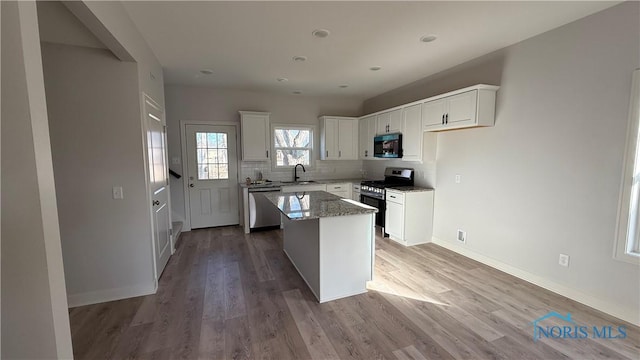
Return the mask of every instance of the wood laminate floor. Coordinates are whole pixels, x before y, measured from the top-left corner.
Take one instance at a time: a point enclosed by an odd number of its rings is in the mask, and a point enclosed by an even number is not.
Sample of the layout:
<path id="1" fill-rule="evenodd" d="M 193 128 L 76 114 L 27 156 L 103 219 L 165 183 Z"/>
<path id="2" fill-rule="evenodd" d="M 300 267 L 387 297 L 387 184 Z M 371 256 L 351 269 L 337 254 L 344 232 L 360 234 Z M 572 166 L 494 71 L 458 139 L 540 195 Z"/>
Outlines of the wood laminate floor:
<path id="1" fill-rule="evenodd" d="M 368 293 L 318 305 L 304 282 L 282 252 L 281 232 L 273 231 L 244 235 L 238 226 L 184 232 L 176 250 L 160 280 L 158 292 L 154 295 L 75 308 L 70 313 L 74 353 L 77 359 L 130 358 L 153 359 L 462 359 L 640 359 L 640 329 L 597 311 L 432 244 L 405 248 L 387 239 L 377 238 L 375 276 Z M 627 339 L 542 339 L 533 343 L 533 320 L 553 310 L 564 315 L 569 311 L 577 326 L 599 324 L 624 325 L 627 329 Z M 547 319 L 545 325 L 567 325 L 556 319 Z"/>

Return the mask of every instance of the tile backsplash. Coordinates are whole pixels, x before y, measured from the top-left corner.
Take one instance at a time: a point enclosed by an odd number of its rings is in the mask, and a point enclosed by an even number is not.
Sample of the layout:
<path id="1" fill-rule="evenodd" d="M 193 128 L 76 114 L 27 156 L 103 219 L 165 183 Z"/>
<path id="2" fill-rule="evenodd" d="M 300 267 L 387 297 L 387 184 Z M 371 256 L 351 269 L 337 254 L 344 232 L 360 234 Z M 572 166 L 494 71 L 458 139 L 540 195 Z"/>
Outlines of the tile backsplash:
<path id="1" fill-rule="evenodd" d="M 313 168 L 307 167 L 306 172 L 299 171 L 300 180 L 350 179 L 357 179 L 366 177 L 366 173 L 363 168 L 363 161 L 359 160 L 347 161 L 324 161 L 316 160 Z M 278 181 L 288 181 L 293 180 L 293 169 L 281 170 L 273 170 L 270 162 L 259 162 L 243 161 L 239 170 L 239 180 L 243 181 L 248 177 L 255 181 L 261 172 L 263 179 Z"/>

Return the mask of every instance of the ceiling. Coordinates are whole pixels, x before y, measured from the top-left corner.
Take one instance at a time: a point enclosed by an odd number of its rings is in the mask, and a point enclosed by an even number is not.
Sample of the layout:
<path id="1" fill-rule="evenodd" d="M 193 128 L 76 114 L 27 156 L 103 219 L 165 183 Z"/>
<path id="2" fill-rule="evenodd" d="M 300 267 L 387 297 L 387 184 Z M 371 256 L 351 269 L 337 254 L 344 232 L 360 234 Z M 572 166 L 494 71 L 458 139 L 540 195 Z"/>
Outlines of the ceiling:
<path id="1" fill-rule="evenodd" d="M 373 2 L 358 1 L 352 2 L 267 1 L 195 2 L 178 1 L 142 2 L 124 1 L 124 6 L 163 66 L 166 84 L 180 84 L 244 90 L 289 93 L 300 91 L 303 95 L 342 95 L 366 99 L 515 43 L 612 6 L 618 2 L 571 1 L 567 2 L 486 2 L 482 1 L 460 2 L 407 2 L 403 1 Z M 318 39 L 311 34 L 316 29 L 328 29 L 331 35 Z M 438 39 L 429 43 L 420 42 L 420 37 L 435 34 Z M 306 62 L 295 62 L 293 56 L 307 56 Z M 209 68 L 213 73 L 207 76 L 199 72 Z M 370 71 L 373 66 L 381 67 L 380 71 Z M 282 76 L 289 81 L 277 82 Z"/>

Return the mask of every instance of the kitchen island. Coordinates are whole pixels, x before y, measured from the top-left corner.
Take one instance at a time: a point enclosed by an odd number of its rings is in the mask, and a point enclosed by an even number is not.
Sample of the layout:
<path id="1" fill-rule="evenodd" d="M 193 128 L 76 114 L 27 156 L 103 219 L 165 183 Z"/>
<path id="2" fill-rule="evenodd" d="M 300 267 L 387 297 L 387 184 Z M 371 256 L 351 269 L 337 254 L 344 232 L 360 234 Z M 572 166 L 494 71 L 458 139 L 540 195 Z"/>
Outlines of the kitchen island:
<path id="1" fill-rule="evenodd" d="M 266 193 L 265 197 L 279 209 L 282 214 L 283 228 L 283 243 L 284 251 L 320 303 L 366 292 L 366 282 L 372 280 L 375 245 L 375 214 L 378 209 L 322 191 L 312 191 L 300 193 Z"/>

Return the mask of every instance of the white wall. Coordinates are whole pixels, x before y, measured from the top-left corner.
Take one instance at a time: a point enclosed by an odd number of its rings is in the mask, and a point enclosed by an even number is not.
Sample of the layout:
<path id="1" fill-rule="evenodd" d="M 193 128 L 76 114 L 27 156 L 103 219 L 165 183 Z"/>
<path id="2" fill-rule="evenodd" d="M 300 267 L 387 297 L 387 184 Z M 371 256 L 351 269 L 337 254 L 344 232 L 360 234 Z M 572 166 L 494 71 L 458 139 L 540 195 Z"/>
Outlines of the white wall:
<path id="1" fill-rule="evenodd" d="M 2 2 L 2 37 L 1 41 L 2 47 L 2 91 L 2 170 L 1 179 L 3 191 L 1 197 L 2 219 L 2 283 L 1 301 L 2 323 L 2 358 L 73 358 L 67 306 L 54 183 L 40 54 L 36 8 L 34 2 Z"/>
<path id="2" fill-rule="evenodd" d="M 120 1 L 68 1 L 63 4 L 99 39 L 109 48 L 119 56 L 123 51 L 136 62 L 138 67 L 139 88 L 153 98 L 158 103 L 164 107 L 164 88 L 162 67 L 124 8 Z"/>
<path id="3" fill-rule="evenodd" d="M 617 261 L 612 258 L 629 104 L 632 71 L 640 66 L 640 3 L 627 2 L 509 47 L 486 58 L 489 64 L 475 63 L 432 77 L 365 102 L 367 112 L 398 103 L 389 103 L 387 99 L 409 99 L 433 95 L 432 90 L 466 86 L 464 74 L 477 65 L 478 69 L 501 67 L 500 75 L 494 72 L 481 80 L 501 86 L 497 96 L 496 127 L 445 132 L 438 134 L 437 183 L 435 195 L 434 238 L 464 253 L 487 260 L 578 300 L 634 323 L 640 325 L 640 268 L 633 264 Z M 456 247 L 456 229 L 467 230 L 467 245 Z M 557 265 L 560 252 L 571 256 L 570 268 Z M 462 174 L 462 184 L 454 184 L 455 174 Z M 469 76 L 468 82 L 478 81 Z"/>
<path id="4" fill-rule="evenodd" d="M 144 44 L 119 3 L 100 5 L 98 14 L 94 14 L 82 3 L 52 3 L 38 3 L 39 19 L 46 42 L 42 44 L 48 107 L 51 127 L 51 136 L 65 265 L 70 306 L 75 306 L 153 293 L 156 285 L 154 274 L 149 196 L 146 185 L 144 147 L 141 110 L 142 91 L 154 95 L 161 103 L 163 99 L 163 86 L 147 80 L 148 76 L 140 76 L 140 70 L 148 74 L 148 69 L 153 68 L 161 74 L 161 69 Z M 112 26 L 119 26 L 114 33 L 128 42 L 119 45 L 133 54 L 132 61 L 121 61 L 85 26 L 84 21 L 105 32 Z M 111 192 L 114 186 L 123 186 L 124 200 L 113 200 Z M 84 9 L 81 22 L 66 6 Z M 109 39 L 111 45 L 118 39 L 115 35 Z"/>
<path id="5" fill-rule="evenodd" d="M 174 159 L 181 159 L 180 121 L 228 122 L 239 123 L 239 110 L 271 112 L 271 124 L 311 124 L 316 126 L 314 142 L 319 150 L 319 125 L 318 116 L 325 115 L 358 116 L 361 111 L 361 101 L 342 97 L 311 97 L 296 95 L 273 94 L 254 92 L 168 85 L 166 89 L 166 110 L 170 167 L 177 172 L 182 173 L 182 165 L 172 163 Z M 362 161 L 318 161 L 314 169 L 302 174 L 308 178 L 361 178 Z M 255 172 L 261 171 L 264 177 L 273 180 L 291 180 L 293 171 L 280 172 L 272 171 L 270 162 L 243 162 L 239 172 L 240 181 L 247 177 L 255 178 Z M 174 218 L 184 221 L 185 207 L 182 178 L 179 180 L 171 177 L 172 203 Z M 319 159 L 319 151 L 315 152 L 315 160 Z"/>
<path id="6" fill-rule="evenodd" d="M 137 88 L 137 71 L 135 63 L 120 62 L 108 50 L 44 43 L 42 49 L 53 157 L 68 294 L 72 306 L 89 302 L 148 293 L 154 291 L 154 280 L 148 209 L 146 205 L 146 192 L 141 129 Z M 112 200 L 112 186 L 123 186 L 124 200 Z"/>
<path id="7" fill-rule="evenodd" d="M 41 36 L 41 42 L 69 44 L 80 46 L 106 49 L 105 45 L 90 32 L 86 28 L 60 1 L 38 1 L 36 4 L 39 16 L 38 19 Z"/>

